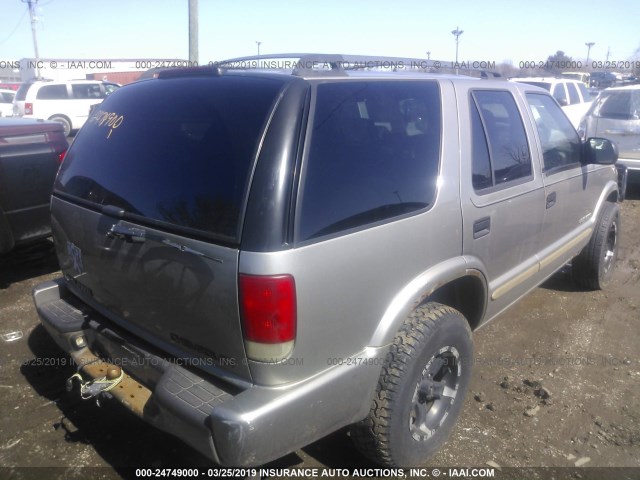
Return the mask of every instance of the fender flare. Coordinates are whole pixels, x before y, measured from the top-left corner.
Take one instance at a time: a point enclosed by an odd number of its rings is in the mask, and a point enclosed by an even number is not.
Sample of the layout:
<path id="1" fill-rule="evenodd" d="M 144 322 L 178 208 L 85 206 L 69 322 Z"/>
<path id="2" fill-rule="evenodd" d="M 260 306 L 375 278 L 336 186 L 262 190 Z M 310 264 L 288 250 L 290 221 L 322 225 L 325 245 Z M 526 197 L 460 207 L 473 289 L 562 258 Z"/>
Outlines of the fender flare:
<path id="1" fill-rule="evenodd" d="M 371 347 L 378 347 L 387 345 L 391 343 L 402 323 L 409 314 L 437 290 L 451 282 L 466 277 L 473 277 L 478 278 L 484 291 L 484 303 L 482 315 L 483 317 L 487 306 L 486 294 L 488 287 L 485 275 L 476 265 L 469 265 L 467 257 L 459 256 L 440 263 L 423 272 L 414 278 L 398 292 L 388 306 L 368 344 Z"/>

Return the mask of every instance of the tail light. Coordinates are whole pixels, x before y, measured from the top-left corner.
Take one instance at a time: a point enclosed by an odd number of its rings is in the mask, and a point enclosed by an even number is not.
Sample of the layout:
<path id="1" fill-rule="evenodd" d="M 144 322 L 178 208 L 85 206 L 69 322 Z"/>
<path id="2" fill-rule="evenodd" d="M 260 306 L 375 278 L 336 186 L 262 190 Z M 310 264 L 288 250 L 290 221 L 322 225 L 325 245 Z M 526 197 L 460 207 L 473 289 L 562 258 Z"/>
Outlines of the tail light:
<path id="1" fill-rule="evenodd" d="M 253 360 L 267 362 L 277 362 L 287 357 L 292 351 L 296 336 L 297 320 L 296 292 L 294 279 L 291 275 L 259 276 L 241 274 L 239 278 L 239 289 L 241 313 L 243 325 L 246 352 L 248 357 Z"/>
<path id="2" fill-rule="evenodd" d="M 66 148 L 65 150 L 64 150 L 58 154 L 58 163 L 61 165 L 63 163 L 65 156 L 67 152 Z"/>
<path id="3" fill-rule="evenodd" d="M 31 103 L 25 103 L 24 106 L 24 115 L 32 115 L 33 113 L 33 104 Z"/>

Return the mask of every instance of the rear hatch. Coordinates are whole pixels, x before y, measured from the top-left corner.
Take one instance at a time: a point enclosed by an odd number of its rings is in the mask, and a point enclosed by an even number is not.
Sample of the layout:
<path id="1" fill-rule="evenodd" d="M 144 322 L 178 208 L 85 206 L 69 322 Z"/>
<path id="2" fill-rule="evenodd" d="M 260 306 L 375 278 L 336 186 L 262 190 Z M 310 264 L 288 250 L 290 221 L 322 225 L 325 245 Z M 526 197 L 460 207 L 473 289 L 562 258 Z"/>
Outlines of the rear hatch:
<path id="1" fill-rule="evenodd" d="M 595 122 L 595 136 L 603 137 L 615 142 L 618 148 L 619 158 L 640 160 L 640 89 L 603 91 L 596 101 L 593 111 L 593 115 Z"/>
<path id="2" fill-rule="evenodd" d="M 184 75 L 184 77 L 155 79 L 125 86 L 108 97 L 91 116 L 71 146 L 55 184 L 52 206 L 54 236 L 62 269 L 75 294 L 121 326 L 170 354 L 218 374 L 221 368 L 248 380 L 238 304 L 238 258 L 242 215 L 255 159 L 267 124 L 284 81 L 263 77 Z"/>

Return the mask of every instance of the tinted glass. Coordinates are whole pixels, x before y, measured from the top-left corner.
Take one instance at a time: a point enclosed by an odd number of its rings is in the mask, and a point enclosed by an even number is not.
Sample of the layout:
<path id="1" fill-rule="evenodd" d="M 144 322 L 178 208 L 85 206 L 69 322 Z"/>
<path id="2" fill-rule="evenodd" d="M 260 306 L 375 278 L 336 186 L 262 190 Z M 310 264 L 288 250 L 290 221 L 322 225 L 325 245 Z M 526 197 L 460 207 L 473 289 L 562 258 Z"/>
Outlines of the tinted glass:
<path id="1" fill-rule="evenodd" d="M 109 95 L 119 88 L 120 88 L 119 85 L 118 85 L 111 83 L 106 83 L 104 84 L 103 84 L 105 92 L 105 96 L 107 96 Z"/>
<path id="2" fill-rule="evenodd" d="M 64 84 L 60 85 L 46 85 L 41 87 L 38 91 L 36 98 L 39 99 L 48 99 L 52 100 L 63 99 L 67 99 L 67 86 Z"/>
<path id="3" fill-rule="evenodd" d="M 475 190 L 481 190 L 493 186 L 493 178 L 490 161 L 488 145 L 485 133 L 476 103 L 472 98 L 470 102 L 472 139 L 472 146 L 473 150 L 472 157 L 472 183 Z"/>
<path id="4" fill-rule="evenodd" d="M 636 120 L 640 118 L 640 91 L 628 90 L 603 92 L 597 101 L 594 111 L 594 116 L 598 117 L 623 120 Z"/>
<path id="5" fill-rule="evenodd" d="M 16 97 L 15 100 L 18 101 L 24 101 L 26 98 L 27 93 L 29 89 L 32 85 L 32 83 L 26 82 L 20 85 L 16 93 Z"/>
<path id="6" fill-rule="evenodd" d="M 114 92 L 93 112 L 67 154 L 56 183 L 56 190 L 101 205 L 114 205 L 136 215 L 178 226 L 194 229 L 233 239 L 239 239 L 239 219 L 256 150 L 265 124 L 282 84 L 281 80 L 240 77 L 230 75 L 217 78 L 198 77 L 150 80 L 129 85 Z"/>
<path id="7" fill-rule="evenodd" d="M 334 233 L 426 208 L 433 202 L 438 174 L 441 130 L 441 112 L 439 88 L 435 82 L 346 82 L 319 85 L 308 156 L 305 167 L 297 236 L 303 240 Z"/>
<path id="8" fill-rule="evenodd" d="M 0 92 L 0 102 L 5 103 L 13 103 L 14 93 L 6 92 Z"/>
<path id="9" fill-rule="evenodd" d="M 559 83 L 558 85 L 557 83 L 553 89 L 552 96 L 562 105 L 566 105 L 567 103 L 567 99 L 565 89 L 563 84 Z"/>
<path id="10" fill-rule="evenodd" d="M 580 102 L 580 98 L 577 90 L 574 84 L 572 83 L 567 83 L 567 88 L 569 93 L 570 103 L 571 104 L 581 103 Z"/>
<path id="11" fill-rule="evenodd" d="M 533 114 L 542 146 L 545 172 L 550 173 L 563 167 L 580 165 L 581 143 L 577 133 L 558 105 L 549 96 L 537 94 L 527 94 L 526 96 Z"/>
<path id="12" fill-rule="evenodd" d="M 490 157 L 495 185 L 532 176 L 531 158 L 527 138 L 522 120 L 514 99 L 508 91 L 485 91 L 479 90 L 473 92 L 473 96 L 479 109 L 489 146 Z"/>
<path id="13" fill-rule="evenodd" d="M 104 95 L 101 91 L 100 84 L 72 84 L 71 86 L 73 98 L 78 99 L 97 99 L 104 98 Z"/>
<path id="14" fill-rule="evenodd" d="M 587 88 L 584 84 L 585 83 L 579 83 L 578 86 L 583 98 L 583 101 L 586 102 L 591 101 L 593 96 L 590 94 Z"/>

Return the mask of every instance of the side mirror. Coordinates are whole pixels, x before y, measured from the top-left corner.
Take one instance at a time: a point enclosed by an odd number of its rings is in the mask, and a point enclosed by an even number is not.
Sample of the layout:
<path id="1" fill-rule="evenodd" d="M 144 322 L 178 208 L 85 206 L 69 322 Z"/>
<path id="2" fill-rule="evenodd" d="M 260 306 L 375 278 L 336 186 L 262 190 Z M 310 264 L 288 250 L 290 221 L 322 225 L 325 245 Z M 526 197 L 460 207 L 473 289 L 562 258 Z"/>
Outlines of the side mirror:
<path id="1" fill-rule="evenodd" d="M 558 102 L 559 103 L 561 107 L 567 106 L 568 104 L 568 102 L 566 98 L 561 98 L 563 99 L 559 99 Z"/>
<path id="2" fill-rule="evenodd" d="M 615 164 L 618 158 L 618 150 L 615 144 L 609 140 L 604 138 L 593 137 L 587 139 L 583 146 L 583 163 L 588 164 L 595 164 L 610 165 Z"/>

